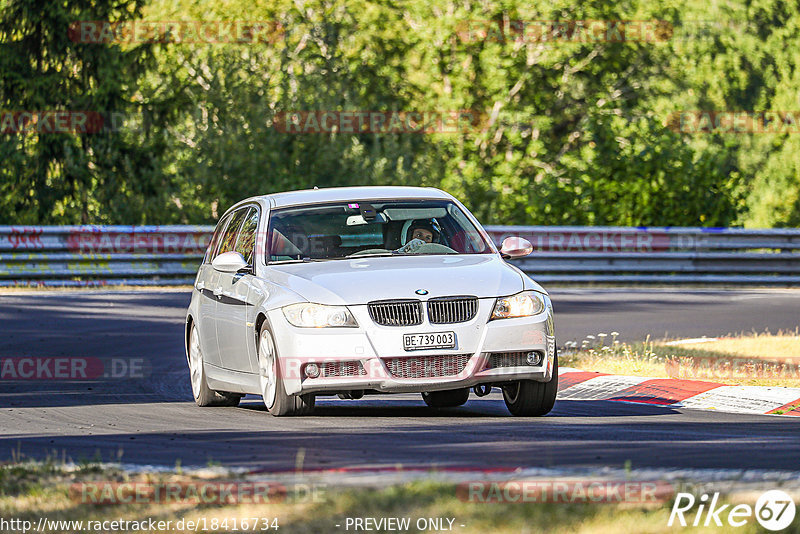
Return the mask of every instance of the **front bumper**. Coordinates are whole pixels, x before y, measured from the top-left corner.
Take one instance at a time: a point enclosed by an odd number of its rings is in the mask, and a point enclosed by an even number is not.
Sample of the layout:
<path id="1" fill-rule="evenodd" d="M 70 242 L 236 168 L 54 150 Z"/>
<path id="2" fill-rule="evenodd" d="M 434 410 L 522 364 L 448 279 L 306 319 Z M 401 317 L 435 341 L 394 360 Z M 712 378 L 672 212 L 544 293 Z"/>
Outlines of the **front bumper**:
<path id="1" fill-rule="evenodd" d="M 530 317 L 489 321 L 495 299 L 480 299 L 478 312 L 472 321 L 454 324 L 431 324 L 426 321 L 419 325 L 406 327 L 382 326 L 373 323 L 366 306 L 350 306 L 359 328 L 297 328 L 288 323 L 279 309 L 272 310 L 268 316 L 277 347 L 285 390 L 288 394 L 331 393 L 359 390 L 373 390 L 390 393 L 435 391 L 520 380 L 548 381 L 552 378 L 553 359 L 555 355 L 555 337 L 551 304 L 547 298 L 545 312 Z M 405 351 L 402 344 L 402 334 L 444 332 L 455 331 L 457 342 L 454 349 Z M 539 352 L 542 360 L 538 365 L 490 366 L 491 354 Z M 349 372 L 333 376 L 305 377 L 304 368 L 309 363 L 320 365 L 329 363 L 339 369 L 346 368 Z"/>

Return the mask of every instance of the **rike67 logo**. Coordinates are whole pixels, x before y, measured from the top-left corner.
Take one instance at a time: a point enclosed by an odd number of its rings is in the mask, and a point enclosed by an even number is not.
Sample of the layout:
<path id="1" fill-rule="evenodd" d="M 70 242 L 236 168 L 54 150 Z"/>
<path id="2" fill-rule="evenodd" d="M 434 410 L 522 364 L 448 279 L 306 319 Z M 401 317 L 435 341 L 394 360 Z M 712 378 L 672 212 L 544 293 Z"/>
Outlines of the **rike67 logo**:
<path id="1" fill-rule="evenodd" d="M 684 527 L 688 525 L 685 515 L 695 514 L 692 526 L 743 527 L 753 518 L 765 529 L 771 531 L 779 531 L 785 529 L 791 525 L 796 513 L 795 503 L 790 495 L 780 490 L 770 490 L 760 496 L 753 507 L 747 504 L 732 505 L 719 503 L 720 494 L 717 492 L 710 496 L 704 493 L 697 500 L 692 493 L 678 493 L 674 502 L 668 521 L 668 526 L 673 526 L 677 519 L 677 524 Z"/>

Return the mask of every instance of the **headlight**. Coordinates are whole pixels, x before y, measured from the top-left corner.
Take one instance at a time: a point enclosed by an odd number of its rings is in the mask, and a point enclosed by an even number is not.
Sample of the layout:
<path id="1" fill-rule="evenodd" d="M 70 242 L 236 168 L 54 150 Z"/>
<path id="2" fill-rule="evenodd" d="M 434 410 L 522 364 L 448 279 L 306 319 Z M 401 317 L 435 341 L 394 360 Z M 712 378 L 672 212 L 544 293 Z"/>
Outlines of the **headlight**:
<path id="1" fill-rule="evenodd" d="M 495 304 L 491 319 L 498 319 L 520 317 L 531 316 L 536 315 L 544 311 L 545 305 L 541 297 L 534 292 L 524 292 L 511 296 L 498 298 Z"/>
<path id="2" fill-rule="evenodd" d="M 319 328 L 324 327 L 356 327 L 358 326 L 354 318 L 348 309 L 344 306 L 323 305 L 310 303 L 297 303 L 282 308 L 283 314 L 292 326 L 301 327 Z"/>

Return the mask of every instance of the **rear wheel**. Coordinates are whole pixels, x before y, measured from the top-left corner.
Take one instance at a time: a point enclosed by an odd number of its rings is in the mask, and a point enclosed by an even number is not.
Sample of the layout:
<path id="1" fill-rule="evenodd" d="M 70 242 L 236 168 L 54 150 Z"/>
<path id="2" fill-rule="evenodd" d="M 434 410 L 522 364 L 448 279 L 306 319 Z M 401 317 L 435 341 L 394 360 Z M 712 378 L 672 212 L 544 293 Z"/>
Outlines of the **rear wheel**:
<path id="1" fill-rule="evenodd" d="M 238 406 L 242 395 L 230 393 L 218 392 L 210 389 L 207 383 L 202 354 L 199 342 L 199 333 L 196 325 L 193 324 L 190 334 L 189 343 L 189 361 L 191 385 L 194 398 L 197 405 L 202 407 L 209 406 Z"/>
<path id="2" fill-rule="evenodd" d="M 424 401 L 428 406 L 436 408 L 455 407 L 460 406 L 466 403 L 469 397 L 469 388 L 464 388 L 462 389 L 428 392 L 421 393 Z"/>
<path id="3" fill-rule="evenodd" d="M 555 353 L 553 364 L 552 378 L 547 382 L 538 382 L 530 380 L 522 380 L 502 387 L 503 395 L 508 410 L 515 416 L 541 416 L 550 412 L 554 406 L 558 388 L 558 357 Z"/>
<path id="4" fill-rule="evenodd" d="M 258 358 L 259 364 L 259 377 L 263 400 L 269 412 L 274 416 L 281 416 L 304 415 L 309 413 L 313 410 L 316 398 L 312 395 L 286 395 L 283 382 L 278 371 L 278 355 L 274 341 L 268 328 L 264 325 L 261 330 L 259 336 Z"/>

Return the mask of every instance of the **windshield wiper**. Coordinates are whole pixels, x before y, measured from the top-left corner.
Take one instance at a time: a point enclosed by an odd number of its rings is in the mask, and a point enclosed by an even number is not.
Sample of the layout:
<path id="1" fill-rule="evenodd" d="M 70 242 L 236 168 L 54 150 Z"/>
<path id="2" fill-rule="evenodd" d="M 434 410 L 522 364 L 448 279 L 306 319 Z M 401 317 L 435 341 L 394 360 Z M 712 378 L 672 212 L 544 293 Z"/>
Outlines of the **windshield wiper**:
<path id="1" fill-rule="evenodd" d="M 319 261 L 307 257 L 303 257 L 303 258 L 283 260 L 275 260 L 268 262 L 268 265 L 284 264 L 295 263 L 306 263 L 314 261 Z"/>
<path id="2" fill-rule="evenodd" d="M 375 257 L 388 257 L 398 255 L 399 253 L 395 251 L 391 251 L 393 252 L 375 253 L 365 254 L 346 256 L 341 257 L 329 258 L 334 260 L 349 259 L 355 259 Z"/>
<path id="3" fill-rule="evenodd" d="M 339 260 L 350 260 L 375 257 L 386 257 L 402 255 L 396 251 L 389 251 L 391 252 L 380 253 L 376 253 L 353 256 L 344 256 L 324 258 L 316 258 L 304 257 L 300 259 L 277 260 L 268 262 L 268 265 L 302 263 L 321 262 Z"/>

